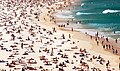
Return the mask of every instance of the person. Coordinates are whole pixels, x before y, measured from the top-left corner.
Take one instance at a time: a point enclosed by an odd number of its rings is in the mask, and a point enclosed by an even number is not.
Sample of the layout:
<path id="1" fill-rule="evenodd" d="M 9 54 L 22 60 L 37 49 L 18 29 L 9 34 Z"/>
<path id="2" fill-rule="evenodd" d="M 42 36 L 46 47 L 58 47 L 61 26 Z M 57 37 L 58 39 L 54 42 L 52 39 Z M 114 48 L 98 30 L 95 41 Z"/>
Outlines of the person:
<path id="1" fill-rule="evenodd" d="M 115 30 L 114 33 L 115 34 L 116 34 Z"/>
<path id="2" fill-rule="evenodd" d="M 92 38 L 92 36 L 90 35 L 91 40 Z"/>
<path id="3" fill-rule="evenodd" d="M 96 34 L 97 38 L 98 36 L 98 31 Z"/>
<path id="4" fill-rule="evenodd" d="M 115 41 L 117 44 L 117 39 Z"/>
<path id="5" fill-rule="evenodd" d="M 25 68 L 22 68 L 22 71 L 25 71 Z"/>
<path id="6" fill-rule="evenodd" d="M 109 49 L 111 49 L 111 45 L 110 44 L 108 45 Z"/>
<path id="7" fill-rule="evenodd" d="M 69 25 L 69 19 L 67 22 L 67 25 Z"/>
<path id="8" fill-rule="evenodd" d="M 119 71 L 120 69 L 120 62 L 119 64 Z"/>
<path id="9" fill-rule="evenodd" d="M 113 54 L 116 53 L 114 51 L 114 47 L 112 50 Z"/>
<path id="10" fill-rule="evenodd" d="M 55 26 L 53 29 L 53 33 L 56 32 Z"/>
<path id="11" fill-rule="evenodd" d="M 53 49 L 52 47 L 51 56 L 53 56 Z"/>
<path id="12" fill-rule="evenodd" d="M 23 43 L 21 43 L 21 47 L 23 50 Z"/>
<path id="13" fill-rule="evenodd" d="M 28 38 L 25 40 L 30 40 L 29 35 Z"/>
<path id="14" fill-rule="evenodd" d="M 12 40 L 15 40 L 15 35 L 14 34 L 10 35 L 12 36 Z"/>
<path id="15" fill-rule="evenodd" d="M 104 42 L 105 41 L 102 41 L 102 46 Z"/>
<path id="16" fill-rule="evenodd" d="M 118 54 L 118 51 L 116 49 L 116 54 Z"/>
<path id="17" fill-rule="evenodd" d="M 107 37 L 106 40 L 108 42 L 109 42 Z"/>
<path id="18" fill-rule="evenodd" d="M 71 30 L 73 31 L 73 27 Z"/>
<path id="19" fill-rule="evenodd" d="M 103 45 L 103 49 L 105 49 L 105 45 Z"/>
<path id="20" fill-rule="evenodd" d="M 109 59 L 107 63 L 106 64 L 107 69 L 108 68 L 110 61 L 109 63 Z"/>
<path id="21" fill-rule="evenodd" d="M 69 38 L 71 38 L 71 35 L 69 33 Z"/>
<path id="22" fill-rule="evenodd" d="M 63 39 L 65 39 L 65 35 L 63 33 L 62 35 Z"/>
<path id="23" fill-rule="evenodd" d="M 99 44 L 98 40 L 97 42 L 96 40 L 97 44 L 98 46 Z"/>

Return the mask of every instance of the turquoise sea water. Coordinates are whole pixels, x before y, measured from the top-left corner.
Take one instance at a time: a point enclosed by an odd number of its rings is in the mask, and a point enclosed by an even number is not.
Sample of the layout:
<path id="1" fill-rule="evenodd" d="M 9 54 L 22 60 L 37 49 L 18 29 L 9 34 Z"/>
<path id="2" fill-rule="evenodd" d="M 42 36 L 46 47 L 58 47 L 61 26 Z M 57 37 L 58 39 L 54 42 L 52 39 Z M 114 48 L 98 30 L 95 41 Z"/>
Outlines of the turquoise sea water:
<path id="1" fill-rule="evenodd" d="M 88 28 L 91 29 L 91 27 L 95 29 L 100 30 L 102 32 L 104 32 L 104 34 L 108 34 L 107 36 L 115 38 L 120 38 L 120 0 L 82 0 L 76 7 L 73 11 L 75 19 L 82 22 L 82 26 L 83 25 L 89 26 L 86 28 L 90 27 Z M 115 34 L 112 32 L 115 31 Z"/>

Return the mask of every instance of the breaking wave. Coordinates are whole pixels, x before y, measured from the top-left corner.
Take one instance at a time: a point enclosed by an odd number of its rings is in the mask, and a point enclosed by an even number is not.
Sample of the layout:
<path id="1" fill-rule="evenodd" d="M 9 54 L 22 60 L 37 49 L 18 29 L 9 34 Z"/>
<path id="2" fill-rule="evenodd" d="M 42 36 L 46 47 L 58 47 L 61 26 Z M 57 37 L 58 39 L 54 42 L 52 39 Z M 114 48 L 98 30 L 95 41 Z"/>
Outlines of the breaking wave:
<path id="1" fill-rule="evenodd" d="M 96 13 L 85 13 L 77 12 L 76 15 L 85 15 L 94 14 Z"/>
<path id="2" fill-rule="evenodd" d="M 102 12 L 103 14 L 112 13 L 120 12 L 120 10 L 112 10 L 109 9 L 105 10 Z"/>

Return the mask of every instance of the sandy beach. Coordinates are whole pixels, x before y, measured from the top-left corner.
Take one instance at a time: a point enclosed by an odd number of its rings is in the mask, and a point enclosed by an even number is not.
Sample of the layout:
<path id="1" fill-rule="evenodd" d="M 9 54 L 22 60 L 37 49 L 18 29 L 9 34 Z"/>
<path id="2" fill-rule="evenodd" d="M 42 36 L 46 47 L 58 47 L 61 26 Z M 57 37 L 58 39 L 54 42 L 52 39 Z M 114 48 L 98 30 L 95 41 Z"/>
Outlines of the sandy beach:
<path id="1" fill-rule="evenodd" d="M 28 0 L 30 1 L 23 0 L 19 1 L 7 0 L 3 0 L 5 1 L 0 1 L 0 8 L 1 6 L 0 15 L 1 15 L 0 19 L 0 71 L 120 71 L 120 61 L 118 44 L 103 37 L 99 37 L 97 33 L 96 36 L 91 36 L 86 33 L 84 33 L 77 31 L 71 26 L 68 28 L 64 28 L 68 26 L 69 26 L 69 21 L 71 21 L 74 19 L 64 19 L 58 18 L 54 16 L 55 12 L 57 15 L 57 11 L 61 11 L 61 12 L 67 9 L 67 6 L 74 4 L 77 1 L 67 0 L 54 1 L 42 0 L 44 1 L 36 0 Z M 57 24 L 59 23 L 57 22 L 61 23 L 63 24 Z"/>

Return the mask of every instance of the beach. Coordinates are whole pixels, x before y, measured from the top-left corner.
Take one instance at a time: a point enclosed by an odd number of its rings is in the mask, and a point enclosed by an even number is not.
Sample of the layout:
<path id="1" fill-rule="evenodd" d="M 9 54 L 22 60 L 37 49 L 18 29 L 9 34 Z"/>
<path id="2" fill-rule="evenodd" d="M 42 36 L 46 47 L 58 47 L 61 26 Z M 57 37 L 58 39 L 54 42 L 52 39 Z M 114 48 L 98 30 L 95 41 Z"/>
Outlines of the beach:
<path id="1" fill-rule="evenodd" d="M 75 3 L 77 1 L 69 0 L 52 1 L 44 0 L 43 1 L 37 0 L 28 0 L 30 1 L 23 0 L 19 1 L 7 0 L 3 0 L 5 1 L 0 1 L 1 12 L 0 23 L 0 71 L 120 71 L 120 65 L 119 46 L 117 40 L 116 42 L 107 38 L 103 37 L 99 37 L 99 35 L 100 34 L 96 33 L 95 36 L 88 35 L 86 31 L 85 33 L 75 30 L 73 26 L 68 23 L 70 23 L 74 22 L 73 18 L 68 18 L 64 17 L 64 19 L 60 18 L 57 18 L 57 17 L 53 15 L 58 13 L 59 12 L 57 11 L 62 12 L 67 10 L 67 7 Z"/>

